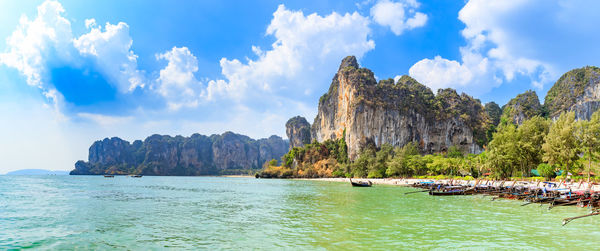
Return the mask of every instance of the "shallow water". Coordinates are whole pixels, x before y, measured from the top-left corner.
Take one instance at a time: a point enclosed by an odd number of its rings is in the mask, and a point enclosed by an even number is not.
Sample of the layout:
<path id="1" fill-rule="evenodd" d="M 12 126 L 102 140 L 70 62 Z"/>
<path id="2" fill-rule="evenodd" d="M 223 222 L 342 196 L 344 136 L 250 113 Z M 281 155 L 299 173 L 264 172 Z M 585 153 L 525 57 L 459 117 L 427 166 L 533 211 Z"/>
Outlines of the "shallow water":
<path id="1" fill-rule="evenodd" d="M 403 195 L 412 188 L 385 186 L 375 186 L 371 188 L 354 188 L 346 183 L 311 181 L 213 177 L 144 177 L 140 179 L 125 177 L 105 178 L 101 176 L 0 176 L 0 249 L 20 248 L 65 249 L 162 249 L 166 248 L 207 249 L 344 249 L 355 248 L 388 249 L 597 249 L 600 244 L 600 216 L 576 220 L 565 226 L 561 226 L 562 218 L 587 214 L 586 208 L 561 207 L 548 210 L 537 205 L 519 206 L 523 202 L 508 200 L 491 201 L 490 197 L 476 196 L 433 197 L 423 193 Z"/>

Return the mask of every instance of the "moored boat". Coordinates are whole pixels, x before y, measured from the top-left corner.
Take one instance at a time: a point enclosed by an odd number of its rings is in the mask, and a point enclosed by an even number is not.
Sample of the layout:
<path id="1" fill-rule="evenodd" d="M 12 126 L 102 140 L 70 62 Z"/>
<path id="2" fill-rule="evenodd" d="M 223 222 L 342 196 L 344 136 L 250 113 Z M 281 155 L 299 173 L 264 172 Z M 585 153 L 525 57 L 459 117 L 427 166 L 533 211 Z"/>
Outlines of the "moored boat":
<path id="1" fill-rule="evenodd" d="M 460 195 L 470 195 L 474 193 L 474 190 L 470 189 L 456 189 L 452 190 L 445 190 L 447 191 L 439 190 L 433 190 L 429 191 L 429 195 L 437 196 L 441 196 Z"/>
<path id="2" fill-rule="evenodd" d="M 359 182 L 352 181 L 350 178 L 350 182 L 353 187 L 371 187 L 372 185 L 373 184 L 369 181 L 357 181 Z"/>

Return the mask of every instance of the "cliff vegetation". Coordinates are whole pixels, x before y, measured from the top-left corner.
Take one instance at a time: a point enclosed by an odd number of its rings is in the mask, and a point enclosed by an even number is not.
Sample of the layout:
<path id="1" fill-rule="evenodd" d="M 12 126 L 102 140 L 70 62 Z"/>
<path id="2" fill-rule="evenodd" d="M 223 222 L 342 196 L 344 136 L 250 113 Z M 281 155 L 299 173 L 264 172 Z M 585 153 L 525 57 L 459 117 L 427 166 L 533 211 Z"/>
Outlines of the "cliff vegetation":
<path id="1" fill-rule="evenodd" d="M 569 111 L 580 101 L 586 96 L 586 91 L 595 87 L 600 83 L 600 68 L 592 66 L 587 66 L 582 68 L 574 69 L 562 75 L 558 80 L 551 88 L 546 95 L 544 105 L 548 111 L 550 117 L 557 117 L 562 112 Z M 599 95 L 596 92 L 594 96 Z M 588 115 L 585 119 L 589 119 Z"/>

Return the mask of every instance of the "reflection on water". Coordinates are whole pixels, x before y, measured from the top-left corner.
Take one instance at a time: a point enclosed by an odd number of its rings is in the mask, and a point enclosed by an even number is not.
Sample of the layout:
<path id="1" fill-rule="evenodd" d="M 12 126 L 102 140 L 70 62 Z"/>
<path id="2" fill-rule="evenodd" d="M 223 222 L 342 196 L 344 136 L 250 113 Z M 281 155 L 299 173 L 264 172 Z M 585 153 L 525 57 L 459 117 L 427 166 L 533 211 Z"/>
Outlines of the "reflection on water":
<path id="1" fill-rule="evenodd" d="M 561 219 L 586 213 L 586 209 L 572 208 L 556 208 L 551 211 L 537 205 L 521 207 L 520 202 L 507 200 L 490 201 L 490 197 L 476 196 L 448 197 L 434 197 L 421 193 L 404 195 L 410 188 L 375 186 L 371 188 L 353 188 L 349 184 L 332 182 L 206 177 L 145 177 L 138 179 L 117 176 L 113 179 L 106 179 L 100 176 L 0 176 L 0 249 L 36 247 L 55 249 L 103 249 L 124 248 L 137 249 L 160 248 L 247 249 L 347 249 L 351 248 L 410 249 L 520 248 L 596 249 L 600 238 L 599 217 L 584 218 L 561 228 Z"/>

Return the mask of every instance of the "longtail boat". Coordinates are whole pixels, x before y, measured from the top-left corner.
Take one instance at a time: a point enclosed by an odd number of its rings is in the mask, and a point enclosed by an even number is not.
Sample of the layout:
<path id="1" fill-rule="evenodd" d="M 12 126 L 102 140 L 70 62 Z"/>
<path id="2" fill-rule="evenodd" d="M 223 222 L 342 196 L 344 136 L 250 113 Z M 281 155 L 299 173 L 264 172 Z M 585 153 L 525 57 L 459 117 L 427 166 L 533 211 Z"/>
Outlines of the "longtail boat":
<path id="1" fill-rule="evenodd" d="M 361 181 L 355 182 L 350 179 L 350 182 L 353 187 L 371 187 L 372 185 L 373 184 L 369 181 Z"/>
<path id="2" fill-rule="evenodd" d="M 438 196 L 463 195 L 469 195 L 474 194 L 475 190 L 472 188 L 467 187 L 463 186 L 447 186 L 440 189 L 432 190 L 429 191 L 429 195 Z"/>

